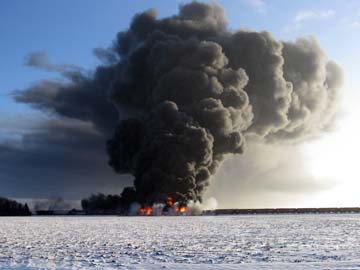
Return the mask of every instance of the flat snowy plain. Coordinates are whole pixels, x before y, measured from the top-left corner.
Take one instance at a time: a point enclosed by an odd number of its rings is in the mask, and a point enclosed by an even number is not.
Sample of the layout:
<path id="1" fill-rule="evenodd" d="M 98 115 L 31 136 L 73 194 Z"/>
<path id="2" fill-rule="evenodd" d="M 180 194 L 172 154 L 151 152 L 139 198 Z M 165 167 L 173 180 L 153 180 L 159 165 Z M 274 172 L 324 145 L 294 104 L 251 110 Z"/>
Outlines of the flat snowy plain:
<path id="1" fill-rule="evenodd" d="M 265 215 L 221 216 L 125 217 L 0 217 L 0 269 L 24 269 L 28 270 L 43 269 L 152 269 L 193 269 L 197 270 L 212 269 L 360 269 L 360 214 L 341 214 L 317 215 Z"/>

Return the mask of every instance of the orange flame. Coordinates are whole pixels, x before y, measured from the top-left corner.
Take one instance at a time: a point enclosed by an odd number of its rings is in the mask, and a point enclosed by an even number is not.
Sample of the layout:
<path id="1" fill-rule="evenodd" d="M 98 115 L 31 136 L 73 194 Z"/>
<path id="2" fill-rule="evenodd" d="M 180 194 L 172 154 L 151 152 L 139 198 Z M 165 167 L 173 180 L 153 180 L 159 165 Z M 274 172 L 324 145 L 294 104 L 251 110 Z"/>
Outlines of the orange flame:
<path id="1" fill-rule="evenodd" d="M 153 210 L 152 207 L 142 207 L 138 209 L 138 213 L 141 215 L 151 216 L 149 215 L 151 215 Z"/>
<path id="2" fill-rule="evenodd" d="M 185 213 L 187 209 L 186 208 L 185 206 L 179 206 L 181 207 L 176 207 L 175 211 L 178 213 L 182 213 L 181 214 Z"/>
<path id="3" fill-rule="evenodd" d="M 148 216 L 152 214 L 153 209 L 151 207 L 147 207 L 146 210 L 146 215 Z"/>
<path id="4" fill-rule="evenodd" d="M 167 202 L 167 205 L 171 207 L 172 205 L 173 207 L 173 198 L 169 196 L 167 198 L 166 204 Z"/>

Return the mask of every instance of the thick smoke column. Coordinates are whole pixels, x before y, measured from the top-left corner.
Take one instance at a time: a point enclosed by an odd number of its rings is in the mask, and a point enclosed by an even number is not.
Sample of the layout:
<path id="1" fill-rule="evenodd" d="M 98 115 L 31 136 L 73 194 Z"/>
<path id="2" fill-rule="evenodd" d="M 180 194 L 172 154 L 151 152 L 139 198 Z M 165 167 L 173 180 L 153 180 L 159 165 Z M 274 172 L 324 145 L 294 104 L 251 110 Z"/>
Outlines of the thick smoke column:
<path id="1" fill-rule="evenodd" d="M 25 148 L 0 147 L 0 158 L 5 169 L 10 160 L 19 167 L 27 166 L 28 170 L 17 170 L 25 180 L 29 170 L 35 170 L 43 183 L 53 178 L 53 170 L 48 178 L 43 171 L 45 167 L 56 168 L 57 178 L 53 181 L 69 187 L 78 182 L 81 191 L 84 184 L 81 179 L 97 179 L 97 189 L 105 178 L 108 183 L 116 180 L 101 167 L 105 163 L 104 142 L 110 138 L 107 144 L 110 165 L 119 173 L 129 173 L 135 177 L 134 187 L 124 189 L 120 205 L 125 210 L 134 200 L 146 206 L 159 202 L 164 203 L 169 195 L 177 204 L 200 200 L 211 178 L 227 156 L 244 152 L 245 140 L 260 146 L 297 143 L 330 129 L 336 115 L 338 91 L 342 83 L 342 71 L 335 62 L 329 61 L 314 38 L 301 38 L 294 42 L 283 42 L 275 40 L 269 32 L 229 31 L 223 10 L 219 6 L 194 2 L 180 7 L 179 15 L 157 20 L 155 10 L 150 10 L 135 16 L 128 30 L 119 34 L 111 49 L 96 49 L 95 53 L 104 63 L 91 74 L 73 65 L 51 63 L 45 52 L 32 53 L 26 60 L 26 65 L 58 73 L 66 80 L 54 81 L 44 80 L 14 94 L 16 101 L 29 104 L 36 108 L 49 113 L 52 117 L 28 134 L 24 135 L 21 143 Z M 65 171 L 71 172 L 63 177 Z M 45 161 L 50 166 L 43 166 Z"/>
<path id="2" fill-rule="evenodd" d="M 108 141 L 107 147 L 110 158 L 109 164 L 119 173 L 129 173 L 135 176 L 134 185 L 137 202 L 151 205 L 156 202 L 164 202 L 168 196 L 181 203 L 200 200 L 211 178 L 227 154 L 238 154 L 244 151 L 245 139 L 276 143 L 301 141 L 329 128 L 335 115 L 337 92 L 342 82 L 342 70 L 333 62 L 328 60 L 314 38 L 300 39 L 293 43 L 276 41 L 269 32 L 227 31 L 225 13 L 219 6 L 194 2 L 180 7 L 179 15 L 157 20 L 154 9 L 135 15 L 128 31 L 119 33 L 113 49 L 115 63 L 105 69 L 111 75 L 110 94 L 122 117 L 112 139 Z M 106 57 L 112 53 L 103 52 Z"/>

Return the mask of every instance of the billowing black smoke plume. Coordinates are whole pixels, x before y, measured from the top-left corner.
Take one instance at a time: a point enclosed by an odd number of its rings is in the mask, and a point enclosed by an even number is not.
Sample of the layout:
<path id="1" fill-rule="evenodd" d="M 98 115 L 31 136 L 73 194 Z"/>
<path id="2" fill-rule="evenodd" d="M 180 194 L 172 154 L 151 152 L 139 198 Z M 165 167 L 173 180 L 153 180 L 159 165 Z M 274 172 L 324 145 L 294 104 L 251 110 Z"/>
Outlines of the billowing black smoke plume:
<path id="1" fill-rule="evenodd" d="M 96 49 L 96 55 L 106 63 L 98 67 L 90 76 L 74 66 L 49 64 L 46 54 L 32 54 L 27 60 L 27 65 L 40 67 L 45 70 L 60 73 L 68 81 L 44 81 L 17 93 L 15 97 L 18 102 L 26 103 L 57 116 L 62 125 L 52 123 L 46 126 L 45 132 L 26 137 L 25 143 L 36 146 L 34 152 L 48 153 L 50 149 L 56 149 L 56 169 L 59 157 L 65 160 L 66 167 L 82 167 L 93 173 L 91 160 L 102 158 L 104 141 L 113 136 L 107 143 L 110 164 L 117 173 L 130 173 L 135 177 L 134 188 L 126 188 L 126 200 L 121 200 L 120 206 L 127 208 L 132 200 L 145 205 L 166 201 L 169 195 L 175 202 L 184 203 L 200 200 L 209 182 L 227 155 L 243 153 L 246 141 L 265 143 L 296 143 L 330 129 L 335 116 L 338 91 L 342 83 L 342 71 L 335 62 L 329 61 L 314 38 L 301 38 L 294 42 L 276 41 L 269 32 L 229 31 L 223 10 L 219 6 L 193 2 L 180 7 L 179 15 L 157 20 L 155 10 L 150 10 L 135 16 L 128 30 L 119 33 L 111 49 Z M 8 147 L 0 152 L 8 160 L 9 152 Z M 45 142 L 58 145 L 58 148 L 48 147 Z M 18 151 L 11 151 L 13 157 L 19 157 Z M 39 165 L 49 159 L 42 158 Z"/>
<path id="2" fill-rule="evenodd" d="M 333 61 L 328 61 L 314 38 L 303 38 L 291 43 L 276 41 L 269 32 L 228 31 L 223 10 L 218 6 L 194 2 L 180 7 L 179 15 L 156 20 L 156 12 L 152 10 L 136 15 L 127 31 L 119 33 L 114 48 L 119 60 L 111 69 L 115 75 L 110 90 L 111 98 L 123 116 L 126 111 L 126 117 L 120 122 L 112 139 L 108 141 L 107 147 L 110 158 L 110 165 L 119 173 L 129 173 L 135 176 L 134 186 L 138 201 L 144 204 L 164 202 L 169 195 L 176 201 L 183 202 L 200 200 L 210 178 L 228 154 L 236 154 L 244 152 L 245 138 L 275 142 L 300 141 L 330 127 L 334 116 L 337 91 L 342 82 L 341 69 Z"/>

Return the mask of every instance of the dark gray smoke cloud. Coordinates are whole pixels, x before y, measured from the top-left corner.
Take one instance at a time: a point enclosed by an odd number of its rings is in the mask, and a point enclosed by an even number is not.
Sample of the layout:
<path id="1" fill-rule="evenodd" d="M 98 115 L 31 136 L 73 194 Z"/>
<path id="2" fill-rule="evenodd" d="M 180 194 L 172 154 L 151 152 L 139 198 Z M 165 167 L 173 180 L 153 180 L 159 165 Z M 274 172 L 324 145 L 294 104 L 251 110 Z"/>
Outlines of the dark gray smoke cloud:
<path id="1" fill-rule="evenodd" d="M 44 119 L 15 119 L 17 125 L 27 126 L 26 130 L 11 127 L 1 126 L 5 131 L 9 129 L 10 138 L 16 138 L 0 142 L 0 177 L 3 195 L 21 198 L 38 198 L 62 196 L 68 199 L 79 199 L 89 195 L 93 192 L 121 192 L 123 186 L 130 183 L 130 178 L 125 175 L 120 178 L 113 173 L 110 167 L 106 165 L 107 157 L 105 143 L 112 135 L 119 119 L 118 112 L 107 98 L 109 86 L 112 80 L 106 77 L 111 75 L 106 71 L 107 67 L 99 67 L 91 74 L 84 72 L 79 68 L 68 65 L 58 65 L 50 63 L 46 54 L 42 53 L 30 54 L 26 59 L 25 64 L 30 66 L 61 74 L 63 79 L 55 80 L 46 80 L 35 83 L 26 89 L 15 91 L 14 97 L 17 102 L 28 104 L 45 113 Z"/>
<path id="2" fill-rule="evenodd" d="M 111 166 L 117 173 L 129 173 L 135 177 L 134 184 L 138 201 L 145 204 L 165 201 L 167 196 L 173 196 L 174 200 L 185 203 L 190 200 L 200 200 L 209 183 L 210 177 L 215 174 L 221 163 L 228 155 L 243 153 L 245 146 L 245 140 L 260 143 L 295 143 L 314 136 L 331 127 L 336 111 L 337 92 L 342 83 L 342 71 L 333 61 L 329 61 L 314 38 L 301 38 L 294 42 L 284 42 L 274 39 L 269 32 L 228 31 L 224 12 L 220 6 L 194 2 L 180 7 L 179 14 L 163 19 L 157 19 L 155 10 L 150 10 L 136 15 L 127 31 L 120 32 L 110 49 L 96 49 L 95 54 L 105 62 L 90 75 L 72 66 L 50 64 L 46 56 L 40 53 L 29 56 L 26 64 L 61 73 L 66 78 L 66 82 L 43 81 L 25 90 L 16 93 L 16 100 L 47 112 L 65 121 L 74 120 L 91 125 L 91 138 L 97 137 L 97 142 L 109 140 L 107 146 Z M 66 146 L 80 152 L 87 149 L 71 143 L 71 139 L 82 141 L 83 135 L 79 134 L 72 137 L 67 137 Z M 103 153 L 100 147 L 96 147 L 96 153 Z"/>
<path id="3" fill-rule="evenodd" d="M 50 63 L 46 53 L 42 52 L 30 54 L 27 58 L 25 64 L 29 66 L 47 70 L 58 73 L 67 79 L 66 81 L 52 81 L 46 80 L 39 82 L 23 91 L 17 91 L 15 94 L 15 100 L 22 103 L 29 104 L 38 109 L 67 118 L 80 120 L 89 122 L 93 124 L 95 129 L 104 134 L 112 134 L 119 117 L 113 105 L 109 102 L 108 95 L 108 90 L 113 81 L 116 70 L 112 67 L 99 66 L 92 75 L 87 74 L 79 68 L 71 65 L 58 65 Z"/>
<path id="4" fill-rule="evenodd" d="M 87 196 L 94 192 L 116 192 L 120 193 L 123 186 L 131 182 L 128 176 L 117 177 L 106 164 L 107 158 L 105 144 L 108 137 L 94 129 L 93 123 L 67 118 L 53 117 L 36 124 L 22 136 L 20 141 L 15 140 L 0 144 L 0 171 L 1 191 L 3 195 L 20 198 L 41 198 L 62 196 L 67 199 L 79 199 Z"/>
<path id="5" fill-rule="evenodd" d="M 269 32 L 228 31 L 223 10 L 218 6 L 194 2 L 180 7 L 179 14 L 165 19 L 156 19 L 156 13 L 152 10 L 136 15 L 128 31 L 119 34 L 115 47 L 119 56 L 118 73 L 111 87 L 111 97 L 120 110 L 125 109 L 132 113 L 130 117 L 120 122 L 114 137 L 108 144 L 111 165 L 119 173 L 130 173 L 135 176 L 135 188 L 138 193 L 138 200 L 143 203 L 163 202 L 169 194 L 179 201 L 200 200 L 204 190 L 209 184 L 209 179 L 217 170 L 226 155 L 242 153 L 244 149 L 245 137 L 266 142 L 298 141 L 314 135 L 327 128 L 334 116 L 337 91 L 341 83 L 341 69 L 333 62 L 329 62 L 314 38 L 300 39 L 291 43 L 276 41 Z"/>
<path id="6" fill-rule="evenodd" d="M 47 52 L 43 51 L 38 51 L 40 52 L 35 52 L 28 55 L 25 60 L 25 65 L 32 67 L 34 67 L 50 72 L 56 72 L 69 79 L 73 81 L 77 81 L 77 80 L 81 81 L 84 77 L 82 73 L 85 71 L 81 69 L 82 68 L 73 65 L 65 64 L 52 64 L 49 60 Z M 100 53 L 99 56 L 100 58 Z"/>

